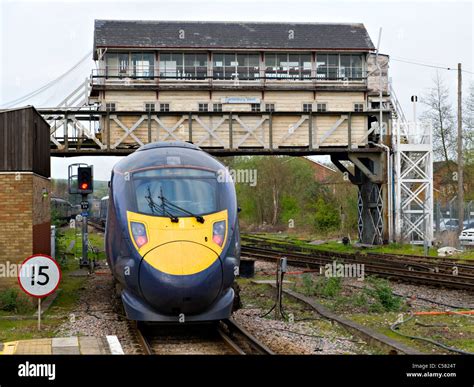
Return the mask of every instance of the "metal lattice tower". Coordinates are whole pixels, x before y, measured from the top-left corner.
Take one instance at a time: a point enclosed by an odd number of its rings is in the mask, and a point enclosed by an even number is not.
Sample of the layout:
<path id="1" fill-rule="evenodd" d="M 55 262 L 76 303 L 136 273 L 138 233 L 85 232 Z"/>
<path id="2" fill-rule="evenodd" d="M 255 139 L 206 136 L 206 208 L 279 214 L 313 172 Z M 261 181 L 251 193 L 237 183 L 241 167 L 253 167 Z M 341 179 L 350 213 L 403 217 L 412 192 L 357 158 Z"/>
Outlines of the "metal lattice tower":
<path id="1" fill-rule="evenodd" d="M 394 122 L 395 180 L 395 227 L 397 240 L 416 244 L 433 243 L 433 157 L 432 140 L 430 128 L 416 123 L 409 123 L 398 120 Z"/>

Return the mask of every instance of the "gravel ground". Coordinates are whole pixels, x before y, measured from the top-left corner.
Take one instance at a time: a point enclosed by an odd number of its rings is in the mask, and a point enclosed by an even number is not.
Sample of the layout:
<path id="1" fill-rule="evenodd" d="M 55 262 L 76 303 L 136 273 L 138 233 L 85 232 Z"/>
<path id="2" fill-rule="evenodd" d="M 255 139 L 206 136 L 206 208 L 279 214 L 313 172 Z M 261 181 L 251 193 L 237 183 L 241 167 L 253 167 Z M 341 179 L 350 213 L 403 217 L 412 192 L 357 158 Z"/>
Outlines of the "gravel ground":
<path id="1" fill-rule="evenodd" d="M 319 333 L 312 324 L 307 322 L 294 323 L 292 324 L 282 321 L 271 320 L 259 317 L 263 312 L 259 309 L 242 309 L 235 314 L 235 319 L 276 352 L 293 354 L 298 353 L 310 354 L 367 353 L 370 349 L 366 346 L 355 343 L 347 340 L 335 339 L 334 335 L 346 339 L 352 337 L 325 331 Z M 451 305 L 474 309 L 474 293 L 467 291 L 443 289 L 420 285 L 414 285 L 393 281 L 389 281 L 394 293 L 404 296 L 413 311 L 440 310 L 452 310 Z M 357 293 L 366 284 L 353 278 L 345 278 L 343 282 L 343 288 L 342 293 L 349 294 Z M 256 275 L 266 275 L 271 277 L 275 274 L 276 264 L 258 261 L 254 263 Z M 347 305 L 338 313 L 342 315 L 360 312 L 356 306 Z M 286 280 L 293 282 L 298 281 L 301 275 L 287 275 Z M 301 271 L 303 268 L 289 267 L 287 271 Z M 317 338 L 308 337 L 309 335 L 324 336 Z M 318 273 L 311 273 L 316 277 Z M 354 341 L 359 341 L 355 336 Z M 288 331 L 300 333 L 300 335 Z"/>
<path id="2" fill-rule="evenodd" d="M 74 336 L 72 335 L 103 337 L 107 335 L 117 335 L 125 354 L 134 354 L 140 351 L 138 344 L 134 338 L 130 327 L 130 323 L 114 310 L 113 285 L 112 277 L 107 269 L 100 269 L 95 275 L 88 277 L 85 287 L 81 292 L 80 300 L 74 311 L 70 315 L 69 321 L 61 325 L 57 336 Z"/>
<path id="3" fill-rule="evenodd" d="M 250 307 L 236 311 L 233 316 L 235 320 L 276 353 L 285 354 L 369 354 L 374 352 L 367 344 L 357 337 L 353 336 L 342 327 L 328 322 L 324 330 L 310 320 L 291 322 L 260 317 L 267 311 L 256 307 Z M 276 267 L 274 263 L 259 261 L 255 261 L 255 274 L 260 275 L 267 275 L 271 277 L 275 275 Z M 302 268 L 288 266 L 288 272 L 301 272 Z M 313 313 L 314 319 L 326 322 L 328 321 Z M 286 276 L 287 281 L 292 281 L 292 276 Z M 254 300 L 250 300 L 252 305 Z"/>
<path id="4" fill-rule="evenodd" d="M 454 309 L 447 306 L 450 305 L 464 307 L 468 309 L 474 309 L 474 293 L 467 291 L 451 289 L 445 289 L 432 287 L 421 285 L 414 285 L 396 282 L 394 281 L 389 281 L 394 293 L 405 296 L 411 306 L 413 311 L 421 311 L 429 309 L 436 309 L 443 310 Z M 361 288 L 365 285 L 363 283 L 354 279 L 345 279 L 343 284 Z M 440 304 L 434 302 L 442 303 L 447 305 L 438 305 Z M 431 300 L 436 302 L 426 301 Z"/>
<path id="5" fill-rule="evenodd" d="M 273 320 L 259 317 L 262 313 L 262 309 L 242 309 L 233 314 L 234 319 L 262 342 L 275 352 L 281 354 L 370 354 L 371 352 L 365 343 L 357 338 L 350 335 L 335 331 L 328 334 L 327 330 L 321 331 L 314 327 L 311 322 L 298 322 L 290 323 L 285 321 Z"/>
<path id="6" fill-rule="evenodd" d="M 420 311 L 430 309 L 444 310 L 451 309 L 448 305 L 463 307 L 470 309 L 474 309 L 474 292 L 461 290 L 437 288 L 423 285 L 415 285 L 388 280 L 394 293 L 405 296 L 412 307 L 412 311 Z M 268 262 L 257 261 L 255 264 L 255 272 L 259 275 L 274 275 L 276 268 L 275 264 Z M 350 291 L 356 291 L 358 290 L 349 288 L 363 288 L 365 283 L 354 278 L 345 278 L 343 281 L 343 287 Z M 301 271 L 302 268 L 288 266 L 288 271 Z M 300 276 L 291 275 L 287 275 L 286 278 L 289 282 Z M 445 304 L 447 305 L 440 305 L 435 302 Z M 353 311 L 347 310 L 348 314 Z M 426 301 L 431 300 L 436 302 Z"/>

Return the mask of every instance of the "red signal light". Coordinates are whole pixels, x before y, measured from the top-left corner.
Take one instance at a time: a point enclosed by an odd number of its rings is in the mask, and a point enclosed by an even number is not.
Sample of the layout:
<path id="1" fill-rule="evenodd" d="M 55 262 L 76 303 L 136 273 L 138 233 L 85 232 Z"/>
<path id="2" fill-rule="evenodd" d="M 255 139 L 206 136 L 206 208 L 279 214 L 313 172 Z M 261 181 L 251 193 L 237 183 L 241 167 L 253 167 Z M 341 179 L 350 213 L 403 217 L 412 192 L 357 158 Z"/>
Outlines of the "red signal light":
<path id="1" fill-rule="evenodd" d="M 79 191 L 79 193 L 84 194 L 92 193 L 93 191 L 93 177 L 92 166 L 87 166 L 89 167 L 79 167 L 78 169 L 77 180 L 77 187 Z"/>

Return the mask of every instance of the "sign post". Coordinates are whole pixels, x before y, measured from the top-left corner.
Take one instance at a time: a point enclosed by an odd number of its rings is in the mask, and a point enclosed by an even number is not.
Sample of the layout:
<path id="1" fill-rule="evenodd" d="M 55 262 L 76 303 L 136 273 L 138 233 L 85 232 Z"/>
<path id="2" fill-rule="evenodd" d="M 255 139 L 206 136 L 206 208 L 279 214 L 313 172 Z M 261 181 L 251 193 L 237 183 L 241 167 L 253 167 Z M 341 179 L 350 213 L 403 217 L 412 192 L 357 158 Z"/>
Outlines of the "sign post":
<path id="1" fill-rule="evenodd" d="M 56 261 L 48 255 L 37 254 L 27 258 L 22 264 L 19 272 L 18 279 L 21 289 L 27 294 L 38 299 L 38 330 L 41 330 L 41 299 L 53 293 L 57 288 L 61 279 L 61 271 Z"/>
<path id="2" fill-rule="evenodd" d="M 41 298 L 38 298 L 38 331 L 42 330 L 41 329 Z"/>

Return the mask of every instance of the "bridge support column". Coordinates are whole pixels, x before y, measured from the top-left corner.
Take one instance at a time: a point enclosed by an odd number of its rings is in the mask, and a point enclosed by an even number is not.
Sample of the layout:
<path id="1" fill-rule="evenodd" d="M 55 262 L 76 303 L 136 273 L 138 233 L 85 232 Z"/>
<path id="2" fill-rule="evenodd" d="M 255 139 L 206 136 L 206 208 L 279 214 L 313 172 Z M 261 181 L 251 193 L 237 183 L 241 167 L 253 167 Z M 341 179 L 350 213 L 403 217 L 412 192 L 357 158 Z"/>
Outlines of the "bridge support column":
<path id="1" fill-rule="evenodd" d="M 386 160 L 387 154 L 383 152 L 366 153 L 362 154 L 350 152 L 344 155 L 331 155 L 331 160 L 338 168 L 342 172 L 347 175 L 352 184 L 358 185 L 358 236 L 361 243 L 378 245 L 385 243 L 390 240 L 389 229 L 389 187 L 387 175 Z M 347 163 L 343 163 L 343 161 L 350 161 L 353 165 L 353 169 L 348 167 Z"/>
<path id="2" fill-rule="evenodd" d="M 383 190 L 382 185 L 367 180 L 358 185 L 358 227 L 359 239 L 361 243 L 378 245 L 376 244 L 382 244 L 384 240 L 384 211 Z"/>

